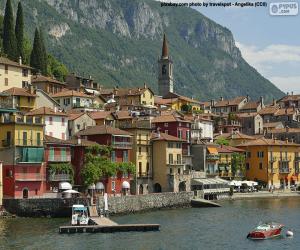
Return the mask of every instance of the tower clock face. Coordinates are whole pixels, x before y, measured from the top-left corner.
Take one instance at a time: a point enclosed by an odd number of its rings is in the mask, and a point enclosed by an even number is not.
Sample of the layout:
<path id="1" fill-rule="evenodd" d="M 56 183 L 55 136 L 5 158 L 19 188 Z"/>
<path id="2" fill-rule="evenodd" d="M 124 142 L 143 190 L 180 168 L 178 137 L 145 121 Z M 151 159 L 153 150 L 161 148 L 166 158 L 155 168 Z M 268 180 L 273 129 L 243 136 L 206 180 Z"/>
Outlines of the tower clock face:
<path id="1" fill-rule="evenodd" d="M 162 65 L 162 75 L 166 75 L 167 71 L 166 65 L 164 65 L 166 64 Z"/>

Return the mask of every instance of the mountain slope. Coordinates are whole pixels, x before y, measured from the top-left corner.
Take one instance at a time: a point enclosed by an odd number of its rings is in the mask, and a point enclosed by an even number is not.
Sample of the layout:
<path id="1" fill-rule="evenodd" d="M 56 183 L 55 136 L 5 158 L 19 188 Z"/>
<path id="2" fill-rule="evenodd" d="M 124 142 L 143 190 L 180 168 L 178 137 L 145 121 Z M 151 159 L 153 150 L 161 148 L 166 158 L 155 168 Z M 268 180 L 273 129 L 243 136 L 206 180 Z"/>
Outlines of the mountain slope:
<path id="1" fill-rule="evenodd" d="M 49 51 L 56 57 L 68 66 L 70 70 L 85 75 L 90 74 L 104 86 L 140 86 L 145 82 L 157 92 L 157 60 L 161 53 L 162 37 L 165 31 L 169 42 L 169 50 L 174 63 L 175 92 L 207 100 L 221 96 L 228 97 L 248 94 L 255 99 L 263 94 L 267 100 L 281 96 L 282 92 L 245 62 L 235 44 L 233 37 L 230 31 L 210 20 L 195 10 L 184 8 L 161 8 L 158 2 L 147 0 L 47 0 L 27 0 L 22 2 L 24 6 L 25 19 L 28 29 L 28 33 L 32 34 L 36 25 L 41 25 L 48 35 L 46 38 Z M 4 8 L 4 0 L 0 0 L 2 11 Z"/>

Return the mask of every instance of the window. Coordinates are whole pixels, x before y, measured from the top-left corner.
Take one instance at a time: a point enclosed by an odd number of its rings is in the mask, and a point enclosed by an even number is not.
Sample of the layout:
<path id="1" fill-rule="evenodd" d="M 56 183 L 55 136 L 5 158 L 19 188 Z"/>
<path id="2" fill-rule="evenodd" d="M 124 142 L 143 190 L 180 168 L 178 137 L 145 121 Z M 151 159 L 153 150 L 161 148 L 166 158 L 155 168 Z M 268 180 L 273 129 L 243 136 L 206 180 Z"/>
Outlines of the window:
<path id="1" fill-rule="evenodd" d="M 181 148 L 181 143 L 176 143 L 176 148 Z"/>
<path id="2" fill-rule="evenodd" d="M 169 154 L 169 164 L 173 164 L 173 154 Z"/>
<path id="3" fill-rule="evenodd" d="M 115 162 L 116 158 L 116 156 L 115 151 L 112 151 L 111 154 L 111 161 L 114 162 Z"/>
<path id="4" fill-rule="evenodd" d="M 170 174 L 174 173 L 173 172 L 173 169 L 171 167 L 170 169 Z"/>
<path id="5" fill-rule="evenodd" d="M 261 169 L 263 169 L 263 164 L 261 163 L 259 163 L 259 169 L 263 170 Z"/>
<path id="6" fill-rule="evenodd" d="M 150 170 L 149 163 L 148 161 L 146 164 L 146 170 L 148 176 Z"/>
<path id="7" fill-rule="evenodd" d="M 30 104 L 31 100 L 30 96 L 29 98 L 28 96 L 27 99 L 28 104 Z"/>
<path id="8" fill-rule="evenodd" d="M 112 191 L 115 191 L 116 185 L 115 181 L 112 181 L 111 183 L 111 187 Z"/>
<path id="9" fill-rule="evenodd" d="M 6 177 L 12 177 L 12 170 L 8 169 L 6 169 Z"/>
<path id="10" fill-rule="evenodd" d="M 173 148 L 173 143 L 169 142 L 168 143 L 168 148 Z"/>
<path id="11" fill-rule="evenodd" d="M 61 122 L 62 120 L 62 126 L 65 126 L 65 118 L 63 116 Z"/>
<path id="12" fill-rule="evenodd" d="M 139 176 L 143 175 L 142 174 L 142 162 L 139 162 Z"/>
<path id="13" fill-rule="evenodd" d="M 177 164 L 181 164 L 181 154 L 177 154 Z"/>
<path id="14" fill-rule="evenodd" d="M 247 151 L 249 152 L 246 152 L 246 156 L 247 158 L 251 158 L 251 152 Z"/>
<path id="15" fill-rule="evenodd" d="M 23 132 L 23 145 L 25 145 L 26 147 L 27 143 L 27 132 Z"/>
<path id="16" fill-rule="evenodd" d="M 168 123 L 164 123 L 164 127 L 168 127 Z"/>
<path id="17" fill-rule="evenodd" d="M 28 86 L 28 82 L 26 81 L 22 81 L 22 88 L 27 88 Z"/>
<path id="18" fill-rule="evenodd" d="M 8 65 L 5 65 L 5 74 L 8 74 Z"/>
<path id="19" fill-rule="evenodd" d="M 262 151 L 258 151 L 257 154 L 258 159 L 259 158 L 263 158 L 264 156 L 264 152 Z"/>
<path id="20" fill-rule="evenodd" d="M 250 166 L 249 163 L 246 163 L 246 170 L 250 170 Z"/>
<path id="21" fill-rule="evenodd" d="M 38 131 L 36 135 L 37 141 L 37 145 L 40 146 L 41 144 L 41 135 Z"/>
<path id="22" fill-rule="evenodd" d="M 182 125 L 180 121 L 179 124 L 180 128 Z"/>
<path id="23" fill-rule="evenodd" d="M 187 131 L 186 132 L 186 139 L 189 143 L 190 139 L 190 134 L 189 130 Z"/>
<path id="24" fill-rule="evenodd" d="M 178 168 L 178 174 L 181 174 L 181 170 L 182 169 Z"/>
<path id="25" fill-rule="evenodd" d="M 141 147 L 139 147 L 139 155 L 141 155 L 141 151 L 142 151 Z"/>
<path id="26" fill-rule="evenodd" d="M 182 139 L 182 131 L 180 130 L 178 130 L 178 138 Z"/>
<path id="27" fill-rule="evenodd" d="M 128 162 L 128 151 L 123 151 L 123 162 Z"/>
<path id="28" fill-rule="evenodd" d="M 51 117 L 49 117 L 49 124 L 52 125 L 53 123 L 53 118 Z"/>
<path id="29" fill-rule="evenodd" d="M 5 86 L 8 86 L 8 78 L 5 78 Z"/>
<path id="30" fill-rule="evenodd" d="M 22 69 L 22 73 L 23 77 L 27 77 L 28 75 L 28 69 Z"/>

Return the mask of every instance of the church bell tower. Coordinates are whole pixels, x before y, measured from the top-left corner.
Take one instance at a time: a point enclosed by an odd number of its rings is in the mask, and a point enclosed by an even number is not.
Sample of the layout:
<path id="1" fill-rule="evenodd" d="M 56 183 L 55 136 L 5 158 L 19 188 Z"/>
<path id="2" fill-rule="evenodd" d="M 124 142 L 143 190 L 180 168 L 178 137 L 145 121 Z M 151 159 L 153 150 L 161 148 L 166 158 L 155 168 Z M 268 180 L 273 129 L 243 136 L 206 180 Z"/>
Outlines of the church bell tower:
<path id="1" fill-rule="evenodd" d="M 167 42 L 166 35 L 164 34 L 161 58 L 158 61 L 158 92 L 160 96 L 164 96 L 171 92 L 172 94 L 173 92 L 173 84 L 174 86 L 173 79 L 173 63 L 170 57 L 169 58 L 168 46 Z"/>

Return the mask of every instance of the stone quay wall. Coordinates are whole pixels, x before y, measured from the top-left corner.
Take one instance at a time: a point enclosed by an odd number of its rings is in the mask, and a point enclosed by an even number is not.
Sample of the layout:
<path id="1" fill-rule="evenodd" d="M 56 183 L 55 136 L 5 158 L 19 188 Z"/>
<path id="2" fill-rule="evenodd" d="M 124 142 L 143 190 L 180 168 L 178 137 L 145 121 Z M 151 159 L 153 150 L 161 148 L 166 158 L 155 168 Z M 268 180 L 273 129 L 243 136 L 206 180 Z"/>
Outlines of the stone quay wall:
<path id="1" fill-rule="evenodd" d="M 193 192 L 181 192 L 179 193 L 156 193 L 132 196 L 110 197 L 108 198 L 109 212 L 111 214 L 127 214 L 131 213 L 165 208 L 184 207 L 190 206 L 191 199 L 193 198 Z M 23 217 L 40 217 L 44 216 L 59 217 L 71 217 L 71 208 L 73 204 L 79 204 L 90 205 L 90 199 L 84 198 L 40 198 L 38 199 L 4 199 L 3 201 L 5 209 L 12 214 Z M 98 209 L 104 209 L 104 201 L 103 197 L 99 197 L 97 204 Z"/>

